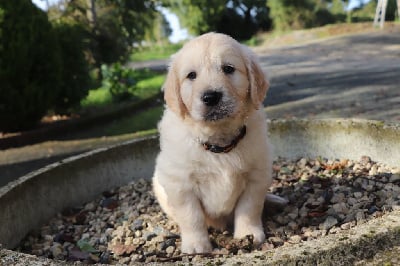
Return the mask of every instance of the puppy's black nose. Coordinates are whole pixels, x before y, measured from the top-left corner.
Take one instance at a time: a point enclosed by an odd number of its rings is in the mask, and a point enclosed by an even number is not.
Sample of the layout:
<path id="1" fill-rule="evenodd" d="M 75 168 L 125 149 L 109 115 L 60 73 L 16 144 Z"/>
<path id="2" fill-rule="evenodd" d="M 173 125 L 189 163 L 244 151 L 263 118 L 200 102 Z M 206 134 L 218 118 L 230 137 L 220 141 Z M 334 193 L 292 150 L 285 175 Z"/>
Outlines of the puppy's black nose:
<path id="1" fill-rule="evenodd" d="M 222 97 L 222 93 L 217 91 L 206 91 L 202 96 L 202 100 L 206 106 L 213 106 L 217 105 L 220 101 Z"/>

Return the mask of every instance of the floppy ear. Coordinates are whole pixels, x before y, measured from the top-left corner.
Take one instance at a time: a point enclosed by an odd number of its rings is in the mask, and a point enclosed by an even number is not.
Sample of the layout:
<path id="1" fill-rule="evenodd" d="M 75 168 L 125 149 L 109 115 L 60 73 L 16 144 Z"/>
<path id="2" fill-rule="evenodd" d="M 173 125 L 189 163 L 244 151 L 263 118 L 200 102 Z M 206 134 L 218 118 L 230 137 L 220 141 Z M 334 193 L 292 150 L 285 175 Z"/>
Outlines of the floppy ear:
<path id="1" fill-rule="evenodd" d="M 255 55 L 249 53 L 247 64 L 248 73 L 250 84 L 250 94 L 251 100 L 255 108 L 259 109 L 262 104 L 267 92 L 269 87 L 269 83 L 264 74 L 261 68 Z"/>
<path id="2" fill-rule="evenodd" d="M 168 71 L 166 79 L 163 86 L 164 94 L 164 98 L 168 107 L 174 112 L 179 115 L 179 116 L 184 117 L 185 112 L 186 108 L 182 100 L 180 92 L 180 85 L 177 73 L 175 67 L 171 64 Z"/>

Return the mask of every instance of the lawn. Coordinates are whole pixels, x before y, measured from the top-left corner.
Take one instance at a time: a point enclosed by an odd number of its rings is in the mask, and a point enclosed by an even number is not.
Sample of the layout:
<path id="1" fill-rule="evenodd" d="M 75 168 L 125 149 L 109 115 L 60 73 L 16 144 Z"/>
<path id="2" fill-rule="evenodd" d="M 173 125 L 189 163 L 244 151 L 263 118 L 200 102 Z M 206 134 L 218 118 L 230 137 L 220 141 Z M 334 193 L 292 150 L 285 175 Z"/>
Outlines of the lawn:
<path id="1" fill-rule="evenodd" d="M 123 105 L 131 105 L 154 96 L 160 93 L 160 90 L 165 79 L 165 74 L 156 73 L 149 70 L 138 70 L 134 72 L 134 78 L 137 82 L 134 90 L 132 99 L 121 102 L 116 102 L 114 101 L 110 92 L 107 87 L 101 87 L 90 91 L 87 97 L 81 101 L 81 113 L 89 114 L 97 114 L 106 110 L 109 112 L 114 112 L 111 110 L 116 110 Z M 128 113 L 122 117 L 105 124 L 101 127 L 97 127 L 92 134 L 95 136 L 113 136 L 133 133 L 135 132 L 153 130 L 155 129 L 162 113 L 162 103 L 160 102 L 144 108 L 135 113 Z"/>
<path id="2" fill-rule="evenodd" d="M 139 62 L 153 60 L 169 58 L 170 56 L 176 52 L 181 48 L 183 44 L 182 43 L 178 43 L 176 44 L 170 44 L 163 46 L 155 46 L 157 45 L 142 48 L 138 48 L 134 50 L 130 57 L 130 60 L 134 62 Z"/>
<path id="3" fill-rule="evenodd" d="M 147 70 L 136 70 L 134 79 L 137 80 L 136 88 L 134 92 L 134 97 L 133 101 L 136 101 L 148 98 L 155 95 L 159 93 L 162 85 L 165 79 L 165 74 L 161 74 Z M 109 106 L 116 105 L 120 103 L 115 103 L 110 92 L 107 88 L 101 87 L 96 89 L 90 90 L 88 96 L 81 101 L 81 106 L 83 110 L 93 108 Z"/>
<path id="4" fill-rule="evenodd" d="M 163 109 L 162 105 L 157 106 L 149 108 L 138 113 L 120 119 L 115 121 L 111 124 L 104 128 L 103 133 L 104 136 L 113 136 L 131 133 L 142 131 L 149 131 L 153 132 L 157 125 L 157 124 L 161 117 Z"/>

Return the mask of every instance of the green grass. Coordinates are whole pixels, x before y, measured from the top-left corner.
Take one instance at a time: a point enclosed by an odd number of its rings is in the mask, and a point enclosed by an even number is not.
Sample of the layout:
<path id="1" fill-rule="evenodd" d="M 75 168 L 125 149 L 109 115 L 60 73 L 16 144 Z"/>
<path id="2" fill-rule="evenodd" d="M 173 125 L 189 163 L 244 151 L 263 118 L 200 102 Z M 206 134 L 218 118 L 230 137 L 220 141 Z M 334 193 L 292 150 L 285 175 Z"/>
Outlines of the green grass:
<path id="1" fill-rule="evenodd" d="M 181 42 L 177 44 L 170 44 L 163 46 L 153 46 L 142 48 L 135 49 L 130 57 L 130 60 L 136 62 L 146 61 L 151 60 L 163 59 L 168 58 L 182 47 L 182 46 Z"/>
<path id="2" fill-rule="evenodd" d="M 137 83 L 137 88 L 135 91 L 135 96 L 142 99 L 150 97 L 160 92 L 163 83 L 164 83 L 165 79 L 165 75 L 163 74 L 158 74 L 154 76 L 143 80 L 142 80 Z"/>
<path id="3" fill-rule="evenodd" d="M 95 106 L 98 107 L 106 106 L 107 105 L 112 104 L 112 97 L 108 89 L 104 88 L 97 88 L 99 89 L 90 90 L 89 93 L 86 98 L 84 98 L 81 102 L 81 107 L 83 108 L 87 108 Z"/>
<path id="4" fill-rule="evenodd" d="M 263 41 L 264 40 L 260 39 L 258 35 L 254 35 L 253 37 L 248 40 L 244 41 L 243 44 L 245 45 L 254 47 L 260 45 Z"/>
<path id="5" fill-rule="evenodd" d="M 154 131 L 161 117 L 163 108 L 161 104 L 158 106 L 154 107 L 120 118 L 105 126 L 97 129 L 95 134 L 98 136 L 113 136 L 127 134 L 144 131 Z M 146 70 L 135 71 L 134 79 L 138 81 L 134 93 L 134 97 L 131 102 L 137 101 L 151 97 L 159 93 L 162 85 L 165 79 L 165 75 Z M 99 110 L 107 109 L 111 110 L 127 102 L 114 102 L 111 94 L 107 88 L 100 88 L 90 91 L 87 97 L 81 102 L 82 112 L 95 113 Z"/>
<path id="6" fill-rule="evenodd" d="M 137 132 L 140 131 L 152 131 L 156 128 L 157 124 L 161 117 L 163 109 L 163 106 L 158 106 L 143 111 L 139 113 L 117 120 L 113 124 L 109 126 L 104 129 L 104 135 L 111 136 Z"/>
<path id="7" fill-rule="evenodd" d="M 136 90 L 134 91 L 134 95 L 136 100 L 141 99 L 145 99 L 150 97 L 156 94 L 160 91 L 162 85 L 165 79 L 165 74 L 161 74 L 157 73 L 147 70 L 140 70 L 135 72 L 134 79 L 138 81 L 136 85 Z M 84 109 L 96 107 L 100 107 L 111 106 L 117 104 L 113 102 L 112 96 L 108 89 L 100 87 L 101 88 L 90 90 L 87 97 L 81 101 L 81 107 Z"/>

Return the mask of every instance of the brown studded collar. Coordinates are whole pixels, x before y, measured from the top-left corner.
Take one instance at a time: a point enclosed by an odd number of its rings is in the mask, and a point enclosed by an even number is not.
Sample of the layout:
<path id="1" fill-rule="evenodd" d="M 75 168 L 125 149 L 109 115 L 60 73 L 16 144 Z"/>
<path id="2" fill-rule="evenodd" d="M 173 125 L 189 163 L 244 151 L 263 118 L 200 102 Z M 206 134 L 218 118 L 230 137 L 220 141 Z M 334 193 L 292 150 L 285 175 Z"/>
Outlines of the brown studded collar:
<path id="1" fill-rule="evenodd" d="M 240 141 L 241 140 L 245 137 L 246 133 L 246 126 L 243 126 L 240 130 L 239 135 L 236 136 L 231 142 L 231 143 L 225 146 L 220 146 L 206 142 L 202 143 L 203 148 L 208 151 L 210 151 L 214 153 L 227 153 L 234 149 Z"/>

